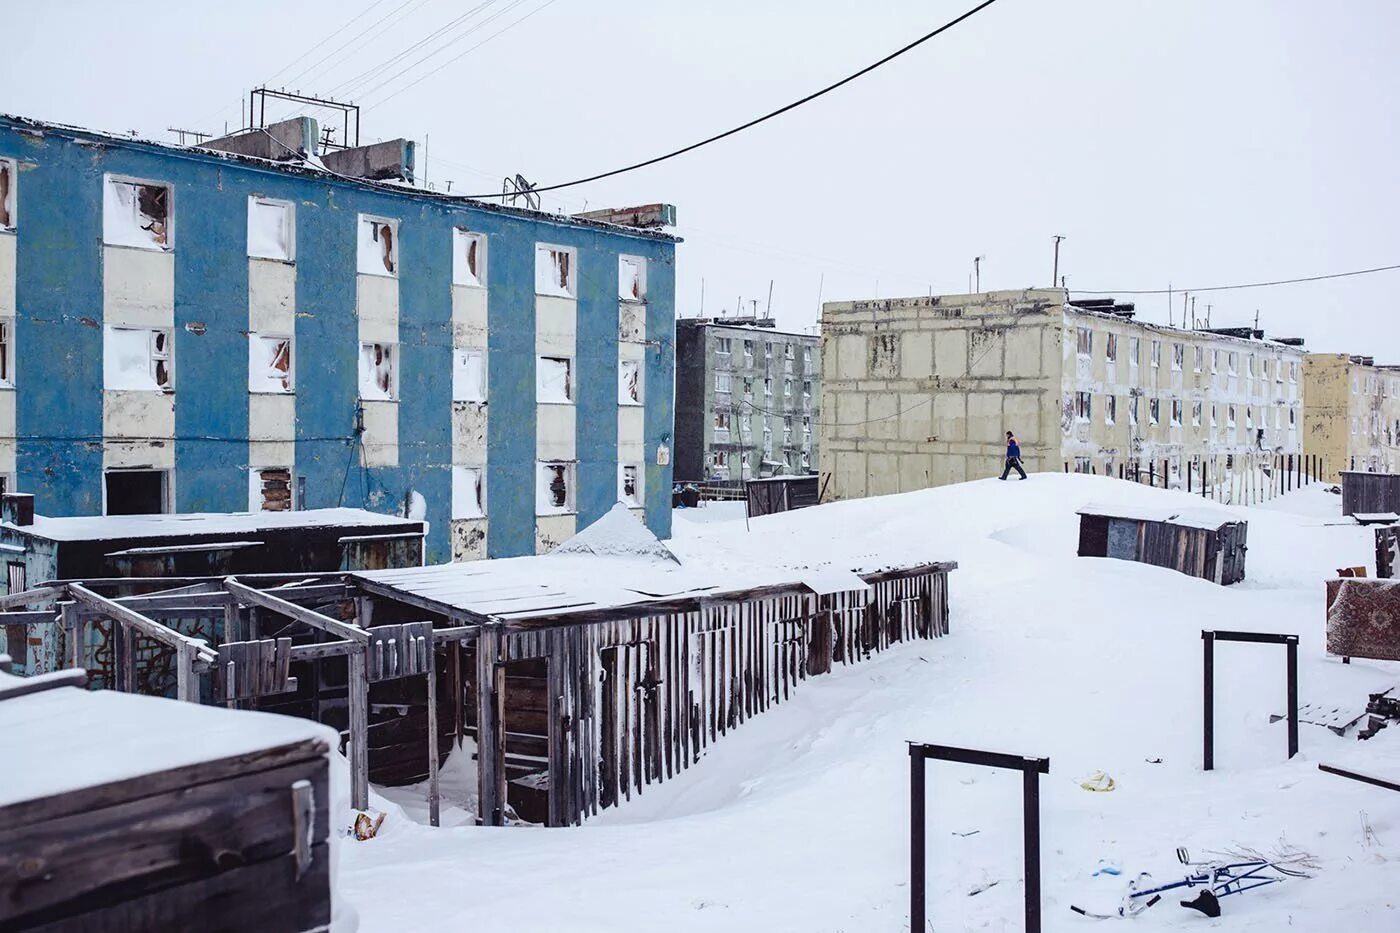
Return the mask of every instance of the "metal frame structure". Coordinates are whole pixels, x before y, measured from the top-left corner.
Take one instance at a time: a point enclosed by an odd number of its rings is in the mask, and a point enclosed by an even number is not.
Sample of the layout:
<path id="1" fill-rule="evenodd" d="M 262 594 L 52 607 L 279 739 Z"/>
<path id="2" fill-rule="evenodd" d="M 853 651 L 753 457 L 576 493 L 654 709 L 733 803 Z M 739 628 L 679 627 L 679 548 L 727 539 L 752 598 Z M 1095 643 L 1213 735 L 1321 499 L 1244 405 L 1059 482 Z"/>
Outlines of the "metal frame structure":
<path id="1" fill-rule="evenodd" d="M 1372 776 L 1366 775 L 1325 764 L 1319 763 L 1318 770 L 1359 782 L 1376 786 L 1393 791 L 1400 792 L 1400 783 L 1393 782 Z"/>
<path id="2" fill-rule="evenodd" d="M 911 763 L 910 862 L 911 931 L 926 930 L 926 761 L 932 759 L 1021 771 L 1023 775 L 1023 808 L 1025 895 L 1025 930 L 1029 933 L 1041 933 L 1039 775 L 1049 773 L 1049 759 L 1030 757 L 956 747 L 910 742 L 909 749 Z"/>
<path id="3" fill-rule="evenodd" d="M 1203 771 L 1214 770 L 1214 646 L 1216 641 L 1286 645 L 1287 650 L 1288 758 L 1295 757 L 1299 749 L 1298 677 L 1297 672 L 1298 636 L 1286 634 L 1202 630 L 1203 652 Z"/>
<path id="4" fill-rule="evenodd" d="M 266 128 L 266 101 L 268 97 L 306 105 L 340 111 L 342 115 L 342 143 L 333 143 L 324 138 L 319 142 L 322 148 L 340 149 L 358 147 L 360 143 L 360 107 L 355 104 L 291 92 L 281 89 L 273 89 L 263 86 L 251 90 L 249 94 L 249 128 Z M 350 139 L 352 114 L 354 127 L 354 141 Z"/>

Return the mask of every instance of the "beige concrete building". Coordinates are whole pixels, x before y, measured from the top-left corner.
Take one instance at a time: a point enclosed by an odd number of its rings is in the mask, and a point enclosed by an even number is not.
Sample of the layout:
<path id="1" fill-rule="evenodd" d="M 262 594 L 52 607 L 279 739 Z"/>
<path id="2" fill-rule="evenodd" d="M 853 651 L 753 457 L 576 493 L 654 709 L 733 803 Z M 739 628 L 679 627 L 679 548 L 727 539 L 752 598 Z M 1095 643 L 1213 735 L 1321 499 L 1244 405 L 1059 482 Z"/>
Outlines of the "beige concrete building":
<path id="1" fill-rule="evenodd" d="M 1301 452 L 1302 342 L 1266 340 L 1256 330 L 1187 330 L 1135 321 L 1132 307 L 1109 300 L 1071 304 L 1063 288 L 830 303 L 823 306 L 820 472 L 829 477 L 828 497 L 849 498 L 905 491 L 1001 473 L 1006 430 L 1017 433 L 1026 469 L 1119 473 L 1167 462 L 1174 482 L 1181 478 L 1184 463 L 1216 460 L 1213 471 L 1247 460 Z"/>
<path id="2" fill-rule="evenodd" d="M 1341 469 L 1393 472 L 1400 468 L 1400 366 L 1375 366 L 1373 358 L 1343 354 L 1308 354 L 1304 368 L 1304 386 L 1307 405 L 1304 420 L 1304 453 L 1323 458 L 1324 476 L 1330 481 L 1339 481 Z"/>

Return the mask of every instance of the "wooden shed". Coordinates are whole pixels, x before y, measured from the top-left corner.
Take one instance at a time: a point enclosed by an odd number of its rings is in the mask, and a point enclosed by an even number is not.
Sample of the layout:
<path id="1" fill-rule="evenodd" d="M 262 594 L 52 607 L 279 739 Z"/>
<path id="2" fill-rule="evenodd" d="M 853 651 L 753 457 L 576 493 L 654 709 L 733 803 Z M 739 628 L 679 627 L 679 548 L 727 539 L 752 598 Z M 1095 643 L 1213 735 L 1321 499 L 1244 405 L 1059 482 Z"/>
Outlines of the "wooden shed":
<path id="1" fill-rule="evenodd" d="M 1393 516 L 1400 515 L 1400 474 L 1353 471 L 1342 471 L 1342 514 L 1348 516 L 1389 514 Z"/>
<path id="2" fill-rule="evenodd" d="M 1110 557 L 1165 567 L 1225 585 L 1244 580 L 1247 543 L 1247 523 L 1219 510 L 1112 506 L 1090 504 L 1079 510 L 1081 520 L 1078 555 L 1084 557 Z"/>
<path id="3" fill-rule="evenodd" d="M 800 476 L 784 475 L 745 481 L 748 517 L 754 517 L 788 511 L 818 504 L 819 498 L 818 475 L 812 474 Z"/>
<path id="4" fill-rule="evenodd" d="M 297 718 L 233 711 L 109 691 L 91 692 L 68 685 L 44 689 L 55 678 L 22 678 L 0 673 L 0 730 L 8 751 L 0 757 L 0 930 L 13 931 L 257 930 L 272 933 L 325 929 L 331 921 L 330 750 L 334 732 Z"/>

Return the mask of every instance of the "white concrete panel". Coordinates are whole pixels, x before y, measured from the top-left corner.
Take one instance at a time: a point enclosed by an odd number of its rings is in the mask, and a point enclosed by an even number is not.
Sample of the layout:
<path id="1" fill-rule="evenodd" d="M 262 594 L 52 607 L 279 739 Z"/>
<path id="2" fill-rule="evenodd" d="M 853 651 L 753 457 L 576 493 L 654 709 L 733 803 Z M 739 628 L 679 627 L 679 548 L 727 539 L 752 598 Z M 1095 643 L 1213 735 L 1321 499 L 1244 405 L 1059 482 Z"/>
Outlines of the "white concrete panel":
<path id="1" fill-rule="evenodd" d="M 450 526 L 450 532 L 453 561 L 467 561 L 484 559 L 487 555 L 488 519 L 452 519 Z"/>
<path id="2" fill-rule="evenodd" d="M 106 440 L 103 445 L 103 461 L 104 469 L 119 468 L 142 468 L 174 470 L 175 453 L 173 442 L 159 442 Z"/>
<path id="3" fill-rule="evenodd" d="M 645 344 L 635 343 L 620 343 L 618 348 L 619 356 L 619 360 L 635 361 L 644 363 L 647 348 Z"/>
<path id="4" fill-rule="evenodd" d="M 576 405 L 537 405 L 537 435 L 536 460 L 576 460 Z"/>
<path id="5" fill-rule="evenodd" d="M 623 462 L 641 462 L 645 460 L 645 435 L 644 408 L 639 406 L 620 406 L 618 418 L 618 440 L 619 460 Z"/>
<path id="6" fill-rule="evenodd" d="M 103 391 L 103 429 L 105 437 L 166 438 L 173 438 L 175 429 L 174 394 L 159 392 L 131 391 Z"/>
<path id="7" fill-rule="evenodd" d="M 536 354 L 573 356 L 575 351 L 576 335 L 577 301 L 570 299 L 537 295 L 536 300 Z"/>
<path id="8" fill-rule="evenodd" d="M 17 238 L 14 234 L 0 233 L 0 316 L 11 317 L 15 316 L 16 274 L 16 250 Z"/>
<path id="9" fill-rule="evenodd" d="M 364 410 L 364 424 L 362 464 L 367 467 L 398 466 L 398 406 L 396 402 L 366 400 L 361 403 Z"/>
<path id="10" fill-rule="evenodd" d="M 174 319 L 174 253 L 168 252 L 107 246 L 103 250 L 104 320 L 106 324 L 155 327 L 172 327 Z"/>
<path id="11" fill-rule="evenodd" d="M 472 466 L 484 466 L 487 460 L 487 426 L 489 410 L 486 404 L 468 402 L 454 402 L 452 408 L 452 462 L 457 465 Z"/>
<path id="12" fill-rule="evenodd" d="M 398 279 L 392 277 L 362 274 L 357 276 L 357 301 L 358 333 L 360 342 L 391 343 L 398 343 L 399 300 Z"/>
<path id="13" fill-rule="evenodd" d="M 968 357 L 968 331 L 963 329 L 938 330 L 934 337 L 934 372 L 944 378 L 955 378 L 967 375 Z"/>
<path id="14" fill-rule="evenodd" d="M 295 468 L 295 443 L 291 441 L 251 441 L 249 445 L 249 467 L 284 467 Z"/>
<path id="15" fill-rule="evenodd" d="M 485 288 L 462 286 L 453 286 L 452 294 L 453 347 L 474 347 L 483 348 L 487 346 L 487 330 L 488 322 L 487 301 L 488 293 Z"/>
<path id="16" fill-rule="evenodd" d="M 295 306 L 296 266 L 288 263 L 262 259 L 251 259 L 249 265 L 249 331 L 288 335 L 294 332 Z"/>
<path id="17" fill-rule="evenodd" d="M 295 439 L 295 395 L 249 393 L 249 440 L 287 441 Z"/>
<path id="18" fill-rule="evenodd" d="M 577 523 L 576 515 L 536 516 L 536 554 L 547 553 L 573 536 L 576 532 Z"/>
<path id="19" fill-rule="evenodd" d="M 16 441 L 14 440 L 16 432 L 16 394 L 14 390 L 0 390 L 0 473 L 13 474 L 16 469 Z"/>
<path id="20" fill-rule="evenodd" d="M 623 342 L 640 342 L 646 340 L 646 305 L 633 302 L 621 302 L 619 306 L 619 340 Z"/>

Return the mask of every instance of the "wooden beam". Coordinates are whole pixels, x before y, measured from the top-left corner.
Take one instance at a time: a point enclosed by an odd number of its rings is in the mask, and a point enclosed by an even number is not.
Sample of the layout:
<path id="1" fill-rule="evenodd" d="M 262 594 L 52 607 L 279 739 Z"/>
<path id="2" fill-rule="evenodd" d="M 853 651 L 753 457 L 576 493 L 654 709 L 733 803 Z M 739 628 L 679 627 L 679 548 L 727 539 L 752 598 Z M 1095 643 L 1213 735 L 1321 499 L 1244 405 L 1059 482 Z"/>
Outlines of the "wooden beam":
<path id="1" fill-rule="evenodd" d="M 239 602 L 267 609 L 338 637 L 363 645 L 368 643 L 369 635 L 364 629 L 327 616 L 265 592 L 245 585 L 231 576 L 224 580 L 224 586 Z"/>
<path id="2" fill-rule="evenodd" d="M 367 648 L 362 644 L 356 643 L 348 658 L 349 745 L 348 749 L 351 772 L 352 809 L 360 810 L 368 809 L 368 703 Z"/>
<path id="3" fill-rule="evenodd" d="M 104 616 L 136 629 L 139 632 L 170 647 L 177 648 L 188 645 L 205 663 L 211 663 L 217 659 L 216 653 L 202 640 L 183 635 L 113 600 L 98 595 L 80 584 L 69 584 L 66 590 L 75 601 L 97 611 Z"/>
<path id="4" fill-rule="evenodd" d="M 8 700 L 27 695 L 61 687 L 84 687 L 87 682 L 87 672 L 79 668 L 70 668 L 24 678 L 18 678 L 17 682 L 0 688 L 0 701 Z"/>
<path id="5" fill-rule="evenodd" d="M 336 641 L 293 646 L 290 653 L 293 661 L 309 661 L 321 659 L 328 657 L 339 657 L 352 653 L 357 643 L 347 640 Z"/>
<path id="6" fill-rule="evenodd" d="M 11 594 L 0 596 L 0 610 L 7 609 L 14 606 L 26 606 L 40 602 L 51 602 L 62 596 L 64 592 L 63 586 L 41 586 Z"/>
<path id="7" fill-rule="evenodd" d="M 430 643 L 427 647 L 427 729 L 429 790 L 428 794 L 430 825 L 436 827 L 440 825 L 439 735 L 438 728 L 436 647 Z M 450 649 L 457 652 L 458 646 L 453 644 Z"/>
<path id="8" fill-rule="evenodd" d="M 443 616 L 457 622 L 467 624 L 472 623 L 479 624 L 492 621 L 490 617 L 402 591 L 396 588 L 373 581 L 357 577 L 349 583 L 361 590 L 386 599 Z"/>

